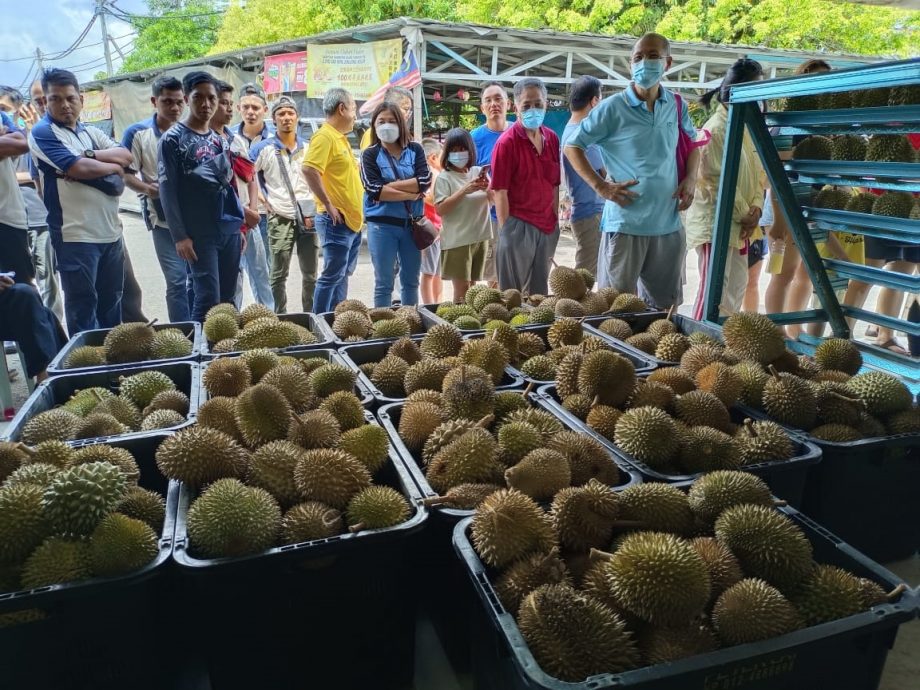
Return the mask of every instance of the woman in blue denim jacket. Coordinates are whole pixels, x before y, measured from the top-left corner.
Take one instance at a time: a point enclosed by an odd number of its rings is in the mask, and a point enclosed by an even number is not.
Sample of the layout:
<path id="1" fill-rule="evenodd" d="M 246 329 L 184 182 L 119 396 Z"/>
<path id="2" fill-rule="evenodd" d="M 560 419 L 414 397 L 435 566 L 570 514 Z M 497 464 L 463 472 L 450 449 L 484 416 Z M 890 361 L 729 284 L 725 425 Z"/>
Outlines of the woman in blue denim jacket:
<path id="1" fill-rule="evenodd" d="M 375 273 L 374 307 L 391 306 L 395 275 L 395 267 L 398 259 L 401 291 L 400 299 L 403 305 L 414 305 L 418 303 L 421 255 L 413 240 L 411 227 L 412 219 L 423 216 L 423 198 L 431 183 L 431 175 L 422 146 L 412 141 L 404 116 L 396 104 L 384 102 L 374 110 L 370 126 L 372 144 L 362 153 L 361 178 L 365 191 L 364 204 L 365 218 L 368 228 L 368 244 Z"/>

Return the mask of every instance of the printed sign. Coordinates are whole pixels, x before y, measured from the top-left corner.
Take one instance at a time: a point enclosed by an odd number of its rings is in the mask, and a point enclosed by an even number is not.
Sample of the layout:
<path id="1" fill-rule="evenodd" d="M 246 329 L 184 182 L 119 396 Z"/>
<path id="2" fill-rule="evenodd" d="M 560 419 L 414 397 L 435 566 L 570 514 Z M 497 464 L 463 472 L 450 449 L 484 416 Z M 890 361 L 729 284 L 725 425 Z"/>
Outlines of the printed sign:
<path id="1" fill-rule="evenodd" d="M 83 106 L 80 119 L 84 122 L 97 122 L 112 119 L 112 110 L 111 101 L 107 93 L 103 91 L 88 91 L 83 93 Z"/>
<path id="2" fill-rule="evenodd" d="M 306 90 L 307 52 L 303 51 L 294 53 L 266 56 L 264 63 L 263 88 L 266 94 L 286 93 Z"/>
<path id="3" fill-rule="evenodd" d="M 348 90 L 356 100 L 366 100 L 372 96 L 379 87 L 387 82 L 392 74 L 399 68 L 403 57 L 402 50 L 403 40 L 398 38 L 379 42 L 346 44 L 308 44 L 307 75 L 307 90 L 309 98 L 321 98 L 330 87 L 342 87 Z"/>

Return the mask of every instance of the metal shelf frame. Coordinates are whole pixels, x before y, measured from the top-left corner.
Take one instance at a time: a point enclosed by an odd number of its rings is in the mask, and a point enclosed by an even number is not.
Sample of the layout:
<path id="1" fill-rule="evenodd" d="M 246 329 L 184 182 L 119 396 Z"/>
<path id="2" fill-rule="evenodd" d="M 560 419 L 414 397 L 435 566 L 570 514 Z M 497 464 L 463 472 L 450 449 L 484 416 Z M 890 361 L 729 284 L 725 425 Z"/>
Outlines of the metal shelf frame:
<path id="1" fill-rule="evenodd" d="M 719 324 L 719 313 L 732 228 L 732 219 L 744 130 L 749 132 L 765 169 L 775 199 L 788 226 L 815 289 L 821 309 L 788 314 L 769 314 L 776 323 L 829 322 L 835 337 L 850 338 L 849 317 L 920 336 L 920 326 L 900 319 L 839 304 L 826 270 L 831 268 L 839 276 L 905 291 L 909 296 L 920 292 L 920 276 L 910 276 L 831 259 L 821 259 L 808 225 L 813 222 L 819 229 L 843 231 L 893 240 L 906 245 L 920 244 L 920 222 L 800 206 L 787 173 L 796 173 L 800 182 L 920 192 L 920 164 L 828 161 L 781 161 L 767 125 L 805 133 L 879 133 L 920 132 L 920 105 L 893 107 L 761 114 L 760 101 L 845 91 L 920 84 L 920 59 L 911 59 L 819 74 L 784 78 L 732 87 L 710 265 L 708 269 L 704 319 Z M 917 360 L 899 357 L 909 367 L 918 368 Z"/>

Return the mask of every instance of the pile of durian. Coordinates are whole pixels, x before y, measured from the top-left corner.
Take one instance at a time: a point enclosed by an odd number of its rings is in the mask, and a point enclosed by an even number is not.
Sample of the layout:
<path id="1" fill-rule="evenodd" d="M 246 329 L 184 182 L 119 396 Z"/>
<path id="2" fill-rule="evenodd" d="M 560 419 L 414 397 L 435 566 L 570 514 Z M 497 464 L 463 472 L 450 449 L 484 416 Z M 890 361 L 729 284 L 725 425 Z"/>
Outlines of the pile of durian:
<path id="1" fill-rule="evenodd" d="M 779 636 L 802 628 L 857 614 L 900 597 L 903 585 L 888 594 L 876 583 L 834 566 L 814 563 L 812 544 L 796 522 L 776 508 L 769 489 L 760 478 L 743 472 L 718 471 L 696 480 L 688 492 L 660 483 L 633 485 L 617 493 L 597 482 L 558 492 L 547 511 L 522 491 L 504 488 L 486 497 L 478 506 L 471 525 L 472 542 L 505 609 L 512 614 L 536 661 L 546 673 L 564 681 L 579 682 L 598 674 L 613 674 Z"/>
<path id="2" fill-rule="evenodd" d="M 152 326 L 154 322 L 128 322 L 116 326 L 107 333 L 102 346 L 85 346 L 77 347 L 68 354 L 63 363 L 64 369 L 70 369 L 120 364 L 152 360 L 158 360 L 187 357 L 191 355 L 193 348 L 192 335 L 187 335 L 177 328 L 164 328 L 156 331 Z"/>
<path id="3" fill-rule="evenodd" d="M 801 141 L 793 150 L 793 160 L 810 160 L 901 163 L 913 163 L 920 162 L 920 158 L 907 136 L 899 134 L 878 134 L 870 136 L 852 134 L 832 136 L 812 135 Z"/>
<path id="4" fill-rule="evenodd" d="M 599 288 L 596 292 L 592 292 L 596 278 L 586 269 L 575 269 L 557 265 L 550 273 L 548 284 L 552 294 L 548 297 L 537 294 L 528 296 L 528 304 L 538 308 L 552 308 L 556 317 L 566 317 L 577 318 L 600 315 L 606 313 L 625 313 L 642 312 L 648 310 L 648 305 L 641 299 L 632 293 L 621 293 L 610 287 Z"/>
<path id="5" fill-rule="evenodd" d="M 105 387 L 95 387 L 79 390 L 66 402 L 59 406 L 36 415 L 27 421 L 22 429 L 21 440 L 30 445 L 50 440 L 67 441 L 117 436 L 140 431 L 150 431 L 175 427 L 186 422 L 189 409 L 189 399 L 166 374 L 152 369 L 119 379 L 117 394 Z"/>
<path id="6" fill-rule="evenodd" d="M 353 531 L 385 528 L 405 522 L 412 510 L 401 492 L 373 481 L 389 461 L 389 442 L 385 430 L 367 421 L 362 402 L 354 393 L 356 375 L 350 368 L 317 357 L 297 359 L 262 349 L 214 360 L 204 372 L 202 384 L 210 397 L 199 409 L 195 424 L 166 439 L 157 449 L 156 462 L 164 476 L 183 482 L 198 493 L 188 510 L 187 523 L 191 554 L 201 558 L 236 557 L 261 552 L 279 545 L 301 543 Z"/>
<path id="7" fill-rule="evenodd" d="M 797 111 L 826 110 L 856 108 L 871 108 L 891 106 L 920 105 L 920 85 L 907 85 L 890 88 L 885 87 L 854 91 L 837 92 L 788 98 L 782 101 L 781 106 L 782 111 Z"/>
<path id="8" fill-rule="evenodd" d="M 483 284 L 476 284 L 468 289 L 464 303 L 445 302 L 437 306 L 435 314 L 463 331 L 480 330 L 490 324 L 501 323 L 509 323 L 513 326 L 521 326 L 530 324 L 551 323 L 554 317 L 551 309 L 532 312 L 529 305 L 524 304 L 520 291 L 513 289 L 500 291 Z"/>
<path id="9" fill-rule="evenodd" d="M 851 188 L 840 188 L 828 186 L 822 189 L 815 194 L 811 202 L 812 207 L 827 209 L 884 216 L 897 218 L 920 219 L 920 199 L 916 199 L 908 192 L 887 191 L 880 195 L 876 195 L 868 192 L 853 193 Z"/>
<path id="10" fill-rule="evenodd" d="M 594 326 L 606 335 L 622 341 L 643 352 L 665 362 L 679 362 L 681 356 L 691 344 L 708 342 L 708 338 L 703 334 L 693 334 L 686 338 L 679 334 L 676 325 L 668 318 L 658 319 L 648 324 L 644 330 L 636 331 L 627 321 L 615 317 L 611 317 Z"/>
<path id="11" fill-rule="evenodd" d="M 362 301 L 355 299 L 346 299 L 335 307 L 332 330 L 339 339 L 349 343 L 380 339 L 399 338 L 421 333 L 425 330 L 417 308 L 413 306 L 405 306 L 397 308 L 384 307 L 370 309 Z"/>
<path id="12" fill-rule="evenodd" d="M 548 501 L 562 491 L 599 482 L 603 486 L 619 486 L 626 480 L 610 453 L 592 437 L 568 429 L 552 414 L 530 406 L 526 391 L 504 391 L 496 393 L 489 377 L 478 368 L 464 365 L 449 372 L 439 390 L 429 388 L 414 392 L 400 410 L 398 435 L 440 498 L 426 500 L 428 504 L 460 509 L 472 509 L 487 495 L 505 486 L 516 489 L 537 500 Z"/>
<path id="13" fill-rule="evenodd" d="M 144 567 L 157 556 L 165 514 L 165 499 L 157 493 L 139 487 L 140 470 L 132 454 L 125 449 L 107 445 L 91 445 L 75 449 L 62 442 L 51 440 L 28 446 L 22 443 L 0 442 L 0 593 L 84 580 L 91 577 L 124 575 Z"/>
<path id="14" fill-rule="evenodd" d="M 726 348 L 702 334 L 687 336 L 676 332 L 664 335 L 660 342 L 683 351 L 680 367 L 660 368 L 643 379 L 637 377 L 630 361 L 615 352 L 572 346 L 555 370 L 556 395 L 562 406 L 596 432 L 651 469 L 662 474 L 678 475 L 740 468 L 749 465 L 787 460 L 794 455 L 795 447 L 788 434 L 777 423 L 747 420 L 740 427 L 731 420 L 730 408 L 740 401 L 748 402 L 752 378 L 758 381 L 767 377 L 756 357 L 762 355 L 759 349 L 778 337 L 779 352 L 786 352 L 782 339 L 767 317 L 744 314 L 741 319 L 761 325 L 737 342 L 734 337 L 736 321 L 729 320 L 725 325 L 726 341 L 734 343 L 736 349 Z M 775 353 L 768 350 L 767 355 L 773 359 Z"/>
<path id="15" fill-rule="evenodd" d="M 280 320 L 272 310 L 259 303 L 250 304 L 240 312 L 231 303 L 221 303 L 210 309 L 206 315 L 203 330 L 208 341 L 210 352 L 216 354 L 250 350 L 259 348 L 280 349 L 314 344 L 318 341 L 317 336 L 310 330 L 291 321 Z"/>

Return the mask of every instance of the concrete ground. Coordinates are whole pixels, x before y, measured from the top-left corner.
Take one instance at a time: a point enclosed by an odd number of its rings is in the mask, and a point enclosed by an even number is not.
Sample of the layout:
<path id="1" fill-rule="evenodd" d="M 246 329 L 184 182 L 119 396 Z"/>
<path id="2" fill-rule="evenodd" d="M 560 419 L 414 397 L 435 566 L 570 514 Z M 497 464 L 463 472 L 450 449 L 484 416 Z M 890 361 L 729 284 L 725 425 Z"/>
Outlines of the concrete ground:
<path id="1" fill-rule="evenodd" d="M 164 281 L 151 242 L 140 216 L 124 211 L 122 215 L 127 246 L 131 256 L 136 276 L 143 291 L 143 305 L 146 316 L 167 322 Z M 911 690 L 917 687 L 917 679 L 920 675 L 920 620 L 901 627 L 896 646 L 889 656 L 880 688 L 884 690 Z M 433 633 L 424 621 L 420 627 L 416 687 L 455 690 L 471 687 L 471 679 L 454 677 Z M 360 250 L 358 267 L 350 283 L 349 296 L 371 304 L 374 284 L 373 271 L 365 243 Z M 920 555 L 911 559 L 885 565 L 913 587 L 920 586 Z M 689 313 L 699 285 L 695 254 L 689 254 L 686 267 L 685 305 L 680 309 L 680 313 Z M 300 310 L 300 272 L 296 259 L 292 264 L 287 286 L 289 310 Z M 562 265 L 574 265 L 575 244 L 570 235 L 562 234 L 556 254 L 556 261 Z M 25 400 L 27 393 L 20 370 L 18 381 L 13 383 L 14 405 L 18 408 Z M 252 296 L 247 282 L 244 288 L 244 304 L 252 302 Z M 7 357 L 10 370 L 19 369 L 19 362 L 13 357 Z M 444 287 L 443 301 L 452 298 L 452 291 L 449 284 Z M 763 276 L 761 280 L 761 300 L 769 277 Z M 875 304 L 875 294 L 870 294 L 867 304 Z M 0 436 L 7 424 L 0 422 Z M 857 334 L 862 335 L 865 328 L 861 325 Z"/>

